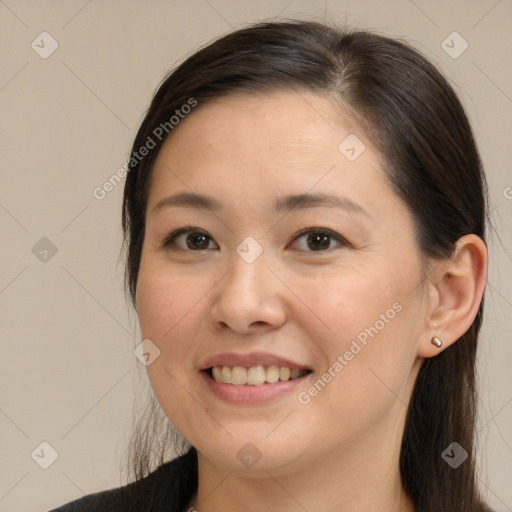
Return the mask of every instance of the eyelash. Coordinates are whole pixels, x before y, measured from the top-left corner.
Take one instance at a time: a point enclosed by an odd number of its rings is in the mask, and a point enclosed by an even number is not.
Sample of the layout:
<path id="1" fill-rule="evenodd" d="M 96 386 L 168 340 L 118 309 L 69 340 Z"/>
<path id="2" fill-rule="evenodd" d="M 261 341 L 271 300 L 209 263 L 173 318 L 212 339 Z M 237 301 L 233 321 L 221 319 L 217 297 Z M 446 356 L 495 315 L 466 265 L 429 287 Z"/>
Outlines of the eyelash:
<path id="1" fill-rule="evenodd" d="M 194 250 L 178 248 L 171 248 L 175 243 L 176 238 L 181 235 L 193 233 L 205 235 L 209 240 L 214 241 L 203 230 L 192 227 L 187 227 L 176 230 L 163 238 L 161 242 L 161 247 L 166 249 L 187 252 L 203 252 L 207 249 Z M 340 243 L 341 246 L 348 247 L 352 245 L 343 237 L 337 233 L 331 230 L 326 228 L 311 227 L 300 230 L 293 239 L 293 242 L 299 238 L 310 233 L 327 235 L 332 239 Z M 315 251 L 302 251 L 305 252 L 309 252 L 313 253 L 318 252 L 331 252 L 334 248 L 328 248 L 330 249 Z"/>

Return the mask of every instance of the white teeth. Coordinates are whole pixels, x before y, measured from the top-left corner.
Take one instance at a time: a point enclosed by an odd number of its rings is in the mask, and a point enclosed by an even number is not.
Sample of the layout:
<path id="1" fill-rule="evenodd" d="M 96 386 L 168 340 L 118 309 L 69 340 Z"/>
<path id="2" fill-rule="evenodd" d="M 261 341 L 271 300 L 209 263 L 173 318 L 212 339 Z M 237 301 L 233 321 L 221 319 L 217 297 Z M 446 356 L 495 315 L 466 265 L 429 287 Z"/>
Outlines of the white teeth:
<path id="1" fill-rule="evenodd" d="M 264 383 L 266 377 L 265 373 L 265 369 L 261 365 L 256 367 L 252 367 L 248 369 L 247 374 L 247 384 L 252 385 L 260 385 Z"/>
<path id="2" fill-rule="evenodd" d="M 217 366 L 212 368 L 212 374 L 215 380 L 219 382 L 221 381 L 224 382 L 224 380 L 222 376 L 222 372 L 223 370 L 221 367 Z"/>
<path id="3" fill-rule="evenodd" d="M 230 382 L 234 385 L 243 385 L 247 383 L 247 372 L 246 368 L 242 367 L 233 367 L 231 374 L 231 378 L 232 382 Z"/>
<path id="4" fill-rule="evenodd" d="M 278 381 L 279 381 L 280 375 L 279 367 L 275 366 L 269 366 L 266 371 L 265 374 L 265 380 L 270 383 L 274 383 Z"/>
<path id="5" fill-rule="evenodd" d="M 248 368 L 236 366 L 235 367 L 225 366 L 216 366 L 212 368 L 212 376 L 216 382 L 235 385 L 251 385 L 256 386 L 268 383 L 274 383 L 280 381 L 286 381 L 295 379 L 301 377 L 307 372 L 306 370 L 294 369 L 273 365 L 266 367 L 261 365 Z"/>
<path id="6" fill-rule="evenodd" d="M 231 368 L 227 366 L 223 366 L 222 369 L 221 375 L 221 379 L 214 379 L 220 382 L 222 382 L 230 384 L 232 383 L 232 373 Z"/>
<path id="7" fill-rule="evenodd" d="M 290 378 L 291 373 L 290 369 L 285 367 L 281 367 L 279 373 L 279 377 L 281 381 L 288 381 Z"/>

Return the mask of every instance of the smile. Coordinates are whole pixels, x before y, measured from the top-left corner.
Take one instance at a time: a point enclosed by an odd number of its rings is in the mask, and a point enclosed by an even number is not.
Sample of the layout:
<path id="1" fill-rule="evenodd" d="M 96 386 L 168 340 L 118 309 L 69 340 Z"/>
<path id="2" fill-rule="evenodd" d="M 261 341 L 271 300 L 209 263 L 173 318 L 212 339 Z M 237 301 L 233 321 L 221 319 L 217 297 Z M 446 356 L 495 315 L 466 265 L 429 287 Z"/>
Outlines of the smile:
<path id="1" fill-rule="evenodd" d="M 310 372 L 310 370 L 284 367 L 273 365 L 265 366 L 259 365 L 247 368 L 242 366 L 214 366 L 208 370 L 208 374 L 218 383 L 228 384 L 236 386 L 250 385 L 251 386 L 258 386 L 280 382 L 285 382 L 300 378 Z"/>

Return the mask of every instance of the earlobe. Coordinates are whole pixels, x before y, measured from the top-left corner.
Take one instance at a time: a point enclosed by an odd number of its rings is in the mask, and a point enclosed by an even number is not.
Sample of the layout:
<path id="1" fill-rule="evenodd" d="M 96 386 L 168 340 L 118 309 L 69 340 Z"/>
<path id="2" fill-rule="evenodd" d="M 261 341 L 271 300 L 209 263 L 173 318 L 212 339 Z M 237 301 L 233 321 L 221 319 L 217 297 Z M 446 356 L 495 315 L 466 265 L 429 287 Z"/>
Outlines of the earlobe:
<path id="1" fill-rule="evenodd" d="M 420 342 L 418 349 L 418 357 L 433 357 L 455 342 L 467 332 L 476 317 L 484 292 L 487 275 L 487 247 L 484 241 L 476 235 L 469 234 L 460 238 L 457 242 L 451 258 L 440 263 L 437 271 L 432 272 L 429 284 L 431 288 L 431 297 L 435 297 L 432 308 L 428 312 L 424 337 Z"/>

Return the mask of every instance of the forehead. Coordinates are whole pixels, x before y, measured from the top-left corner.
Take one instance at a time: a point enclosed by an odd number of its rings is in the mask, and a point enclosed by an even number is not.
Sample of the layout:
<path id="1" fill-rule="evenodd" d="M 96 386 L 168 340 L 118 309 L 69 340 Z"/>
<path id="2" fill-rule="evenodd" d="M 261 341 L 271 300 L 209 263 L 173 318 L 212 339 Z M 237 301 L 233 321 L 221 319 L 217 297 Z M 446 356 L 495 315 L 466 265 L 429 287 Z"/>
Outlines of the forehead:
<path id="1" fill-rule="evenodd" d="M 315 167 L 328 168 L 336 163 L 341 155 L 339 145 L 350 133 L 357 132 L 360 138 L 365 137 L 351 120 L 341 112 L 339 105 L 329 98 L 304 91 L 276 91 L 271 93 L 245 94 L 232 94 L 199 104 L 172 131 L 160 150 L 155 168 L 164 163 L 183 164 L 185 159 L 190 172 L 199 167 L 229 167 L 238 165 L 239 175 L 246 169 L 274 168 L 276 175 L 280 169 L 290 167 L 297 170 Z"/>
<path id="2" fill-rule="evenodd" d="M 357 129 L 349 117 L 341 111 L 340 105 L 329 98 L 304 91 L 275 91 L 268 93 L 240 93 L 227 95 L 198 105 L 191 114 L 182 121 L 178 129 L 170 135 L 166 144 L 170 144 L 174 138 L 181 145 L 186 138 L 189 143 L 220 149 L 222 155 L 235 155 L 243 151 L 247 153 L 256 153 L 262 148 L 267 149 L 263 155 L 258 153 L 260 161 L 270 151 L 273 156 L 280 154 L 292 159 L 297 149 L 304 154 L 314 152 L 317 148 L 318 153 L 328 151 L 337 156 L 340 138 Z M 190 140 L 192 133 L 195 141 Z"/>
<path id="3" fill-rule="evenodd" d="M 370 142 L 351 118 L 344 114 L 339 105 L 330 98 L 303 91 L 279 92 L 268 94 L 235 94 L 201 103 L 175 127 L 163 145 L 155 163 L 148 207 L 153 206 L 172 190 L 178 189 L 204 194 L 224 196 L 228 194 L 242 203 L 250 197 L 253 203 L 272 196 L 307 193 L 311 190 L 320 193 L 338 191 L 358 202 L 368 202 L 369 197 L 377 198 L 373 202 L 384 204 L 391 191 L 377 154 Z"/>

